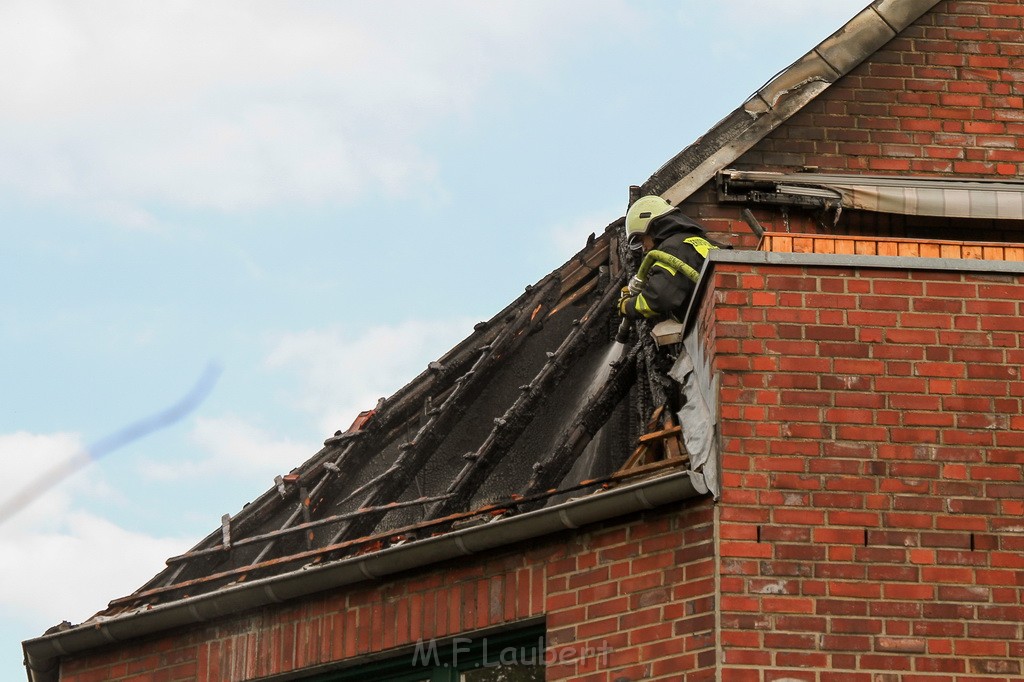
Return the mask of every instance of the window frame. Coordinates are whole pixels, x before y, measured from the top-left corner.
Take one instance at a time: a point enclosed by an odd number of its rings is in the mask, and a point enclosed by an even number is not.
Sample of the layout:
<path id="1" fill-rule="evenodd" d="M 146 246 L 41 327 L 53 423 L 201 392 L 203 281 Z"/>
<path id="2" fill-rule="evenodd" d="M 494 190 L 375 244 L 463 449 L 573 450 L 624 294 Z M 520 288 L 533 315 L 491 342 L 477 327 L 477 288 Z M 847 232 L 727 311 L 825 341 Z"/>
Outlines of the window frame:
<path id="1" fill-rule="evenodd" d="M 495 652 L 511 648 L 532 649 L 532 657 L 543 666 L 545 662 L 546 634 L 543 624 L 511 631 L 500 631 L 491 633 L 449 637 L 437 640 L 418 640 L 416 645 L 407 647 L 404 654 L 339 670 L 324 673 L 308 678 L 309 682 L 416 682 L 461 682 L 461 674 L 480 668 L 485 661 L 495 661 Z M 427 655 L 426 661 L 437 661 L 439 665 L 414 665 L 421 655 Z"/>

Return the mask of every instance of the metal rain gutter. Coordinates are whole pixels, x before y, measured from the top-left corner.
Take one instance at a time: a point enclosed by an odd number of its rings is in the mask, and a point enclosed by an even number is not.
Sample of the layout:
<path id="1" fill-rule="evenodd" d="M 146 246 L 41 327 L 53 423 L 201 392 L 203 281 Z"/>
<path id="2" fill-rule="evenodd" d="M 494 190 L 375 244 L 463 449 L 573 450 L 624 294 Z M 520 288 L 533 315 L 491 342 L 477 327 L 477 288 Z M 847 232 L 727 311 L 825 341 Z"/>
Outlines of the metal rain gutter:
<path id="1" fill-rule="evenodd" d="M 590 495 L 553 506 L 438 536 L 393 547 L 371 554 L 349 558 L 225 588 L 215 592 L 141 609 L 109 618 L 96 619 L 70 629 L 25 641 L 23 647 L 29 682 L 57 682 L 59 678 L 59 659 L 113 643 L 129 641 L 146 635 L 205 622 L 253 609 L 426 566 L 448 560 L 477 554 L 526 540 L 603 521 L 707 494 L 702 475 L 689 471 L 683 471 Z"/>

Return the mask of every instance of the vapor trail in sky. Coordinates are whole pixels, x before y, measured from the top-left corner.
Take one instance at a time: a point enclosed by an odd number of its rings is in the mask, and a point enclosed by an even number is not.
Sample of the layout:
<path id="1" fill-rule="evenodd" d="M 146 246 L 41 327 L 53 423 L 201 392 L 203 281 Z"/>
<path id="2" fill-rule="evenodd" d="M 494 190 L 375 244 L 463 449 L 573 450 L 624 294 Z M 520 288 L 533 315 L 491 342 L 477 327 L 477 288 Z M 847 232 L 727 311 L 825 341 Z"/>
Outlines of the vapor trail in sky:
<path id="1" fill-rule="evenodd" d="M 99 460 L 114 451 L 149 434 L 178 422 L 198 407 L 211 392 L 223 369 L 216 363 L 209 363 L 193 387 L 179 400 L 169 407 L 155 414 L 145 417 L 101 438 L 78 452 L 66 461 L 60 463 L 43 472 L 7 499 L 0 503 L 0 524 L 6 521 L 44 493 L 89 464 Z"/>

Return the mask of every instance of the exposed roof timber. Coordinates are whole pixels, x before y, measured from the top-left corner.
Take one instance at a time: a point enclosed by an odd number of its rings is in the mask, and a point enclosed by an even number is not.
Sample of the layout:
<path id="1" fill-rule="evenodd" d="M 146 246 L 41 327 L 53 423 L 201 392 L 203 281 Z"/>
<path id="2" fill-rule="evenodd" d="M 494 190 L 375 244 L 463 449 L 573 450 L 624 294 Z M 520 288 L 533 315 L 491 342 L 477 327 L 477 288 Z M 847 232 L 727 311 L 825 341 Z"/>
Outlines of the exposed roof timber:
<path id="1" fill-rule="evenodd" d="M 343 478 L 342 472 L 359 469 L 365 459 L 375 453 L 374 443 L 389 442 L 400 435 L 423 409 L 424 400 L 444 401 L 453 389 L 452 385 L 480 359 L 481 347 L 492 345 L 508 324 L 541 289 L 551 289 L 555 282 L 560 282 L 559 304 L 548 311 L 549 317 L 591 292 L 598 282 L 597 269 L 609 263 L 609 246 L 614 240 L 614 228 L 621 223 L 621 219 L 607 226 L 601 236 L 591 235 L 586 246 L 563 266 L 526 290 L 523 294 L 487 321 L 479 323 L 472 334 L 426 368 L 422 373 L 375 408 L 373 417 L 357 432 L 336 435 L 326 440 L 323 448 L 292 472 L 294 480 L 288 481 L 288 497 L 282 497 L 277 487 L 271 488 L 227 521 L 233 538 L 246 538 L 245 542 L 233 541 L 232 547 L 253 546 L 252 537 L 262 537 L 264 546 L 251 563 L 260 563 L 276 548 L 278 541 L 293 535 L 292 528 L 307 530 L 328 525 L 322 522 L 306 524 L 307 500 L 317 501 Z M 210 571 L 226 556 L 222 530 L 218 528 L 181 557 L 208 565 L 204 571 Z M 185 561 L 169 561 L 169 567 L 140 587 L 139 592 L 178 583 Z M 259 531 L 273 517 L 282 513 L 284 508 L 286 516 L 276 532 L 268 533 Z M 351 514 L 335 515 L 335 523 L 350 520 Z M 303 487 L 309 491 L 306 495 L 299 495 Z"/>
<path id="2" fill-rule="evenodd" d="M 402 494 L 416 472 L 422 469 L 440 443 L 463 416 L 466 404 L 475 399 L 490 381 L 492 375 L 500 366 L 501 360 L 512 353 L 543 321 L 546 312 L 557 304 L 557 281 L 553 280 L 537 290 L 512 323 L 507 326 L 492 343 L 481 349 L 481 356 L 468 372 L 457 380 L 455 388 L 419 430 L 411 441 L 401 446 L 401 454 L 379 483 L 372 489 L 361 507 L 376 507 Z M 385 515 L 381 512 L 368 512 L 345 523 L 332 537 L 331 544 L 370 532 Z"/>
<path id="3" fill-rule="evenodd" d="M 500 419 L 496 420 L 494 428 L 447 489 L 448 494 L 427 511 L 427 517 L 444 516 L 455 511 L 460 505 L 464 505 L 481 486 L 507 452 L 509 447 L 532 422 L 535 411 L 541 400 L 566 373 L 569 363 L 585 350 L 588 339 L 588 333 L 595 325 L 604 320 L 600 313 L 611 306 L 625 280 L 623 275 L 607 287 L 606 294 L 596 300 L 561 345 L 552 355 L 530 383 L 522 387 L 522 393 Z M 588 406 L 583 406 L 581 412 L 585 414 Z"/>
<path id="4" fill-rule="evenodd" d="M 602 494 L 622 482 L 637 478 L 650 479 L 649 475 L 686 464 L 688 460 L 681 457 L 657 462 L 658 466 L 625 468 L 607 476 L 590 479 L 556 489 L 547 490 L 531 496 L 512 495 L 503 500 L 477 508 L 390 529 L 371 535 L 266 560 L 257 565 L 241 566 L 174 584 L 157 587 L 110 601 L 110 615 L 96 616 L 85 625 L 90 626 L 158 605 L 166 605 L 191 597 L 187 593 L 181 596 L 182 591 L 197 590 L 199 594 L 212 594 L 242 583 L 251 583 L 342 561 L 357 556 L 365 556 L 396 547 L 422 541 L 422 533 L 437 537 L 452 532 L 461 523 L 473 526 L 494 524 L 486 520 L 517 516 L 541 507 L 553 498 L 571 493 L 588 494 L 588 489 L 599 488 Z M 708 493 L 702 474 L 686 470 L 699 494 Z M 191 554 L 171 558 L 175 561 L 193 559 Z M 285 572 L 271 572 L 282 567 L 293 567 Z M 212 585 L 218 585 L 218 589 L 201 591 Z M 390 509 L 398 508 L 400 504 L 385 505 Z"/>
<path id="5" fill-rule="evenodd" d="M 473 361 L 480 345 L 492 342 L 503 327 L 495 324 L 520 305 L 523 298 L 530 295 L 529 290 L 488 321 L 478 324 L 474 333 L 400 390 L 387 401 L 389 409 L 370 422 L 368 429 L 353 436 L 329 438 L 324 447 L 302 465 L 292 471 L 301 472 L 299 485 L 311 486 L 310 497 L 316 497 L 334 480 L 339 472 L 353 466 L 353 462 L 365 454 L 359 444 L 367 433 L 386 433 L 401 429 L 409 417 L 421 409 L 423 400 L 445 376 L 463 372 L 468 364 Z M 271 488 L 229 520 L 234 535 L 246 535 L 280 510 L 284 502 L 276 488 Z M 222 535 L 219 529 L 200 541 L 188 554 L 200 556 L 204 549 L 223 549 Z M 165 570 L 139 588 L 140 592 L 161 585 L 175 583 L 181 566 L 172 570 Z M 299 499 L 282 527 L 287 529 L 298 520 L 304 506 Z M 271 538 L 259 558 L 273 548 L 277 538 Z M 551 280 L 550 274 L 536 286 L 544 286 Z M 208 552 L 215 557 L 220 552 Z"/>
<path id="6" fill-rule="evenodd" d="M 382 411 L 371 420 L 367 428 L 372 432 L 381 429 L 384 421 L 389 425 L 402 424 L 414 413 L 421 409 L 425 397 L 432 394 L 438 384 L 443 384 L 448 378 L 461 375 L 476 358 L 478 348 L 493 342 L 503 328 L 501 322 L 515 313 L 536 290 L 547 285 L 552 277 L 561 281 L 561 296 L 592 275 L 594 271 L 609 259 L 609 232 L 624 219 L 619 219 L 606 227 L 602 236 L 593 239 L 565 265 L 533 286 L 489 320 L 478 324 L 475 333 L 457 345 L 412 381 L 386 400 L 387 410 Z M 326 442 L 335 442 L 336 436 Z"/>
<path id="7" fill-rule="evenodd" d="M 601 278 L 598 269 L 609 261 L 611 253 L 609 247 L 616 223 L 611 223 L 601 238 L 590 237 L 587 248 L 568 264 L 528 292 L 532 298 L 520 298 L 525 304 L 513 319 L 485 350 L 485 354 L 467 375 L 466 400 L 470 400 L 486 386 L 492 372 L 498 368 L 501 359 L 508 356 L 551 316 L 593 291 Z M 380 506 L 384 500 L 400 496 L 410 481 L 410 473 L 418 470 L 461 415 L 464 410 L 453 402 L 453 392 L 444 403 L 453 403 L 449 408 L 442 405 L 424 427 L 419 430 L 412 442 L 363 503 L 363 507 Z M 479 472 L 488 473 L 503 454 L 496 446 L 508 447 L 528 422 L 535 402 L 541 397 L 541 391 L 530 391 L 516 400 L 475 453 L 477 462 L 470 461 L 463 473 L 480 463 Z M 615 282 L 613 287 L 606 280 L 604 295 L 597 298 L 559 348 L 553 352 L 530 386 L 547 381 L 552 370 L 559 368 L 580 354 L 584 335 L 602 319 L 601 312 L 608 309 L 622 282 Z M 479 485 L 478 476 L 463 477 L 461 473 L 450 489 L 452 496 L 443 498 L 425 512 L 429 519 L 468 507 L 468 497 Z M 331 542 L 365 535 L 379 523 L 386 513 L 383 509 L 353 518 L 333 535 Z"/>
<path id="8" fill-rule="evenodd" d="M 591 234 L 586 247 L 556 271 L 541 280 L 487 322 L 477 325 L 475 332 L 392 397 L 379 403 L 360 430 L 328 439 L 323 449 L 234 517 L 226 520 L 232 542 L 226 544 L 222 526 L 187 553 L 169 560 L 167 568 L 129 597 L 114 601 L 102 615 L 108 617 L 147 594 L 164 595 L 179 592 L 196 578 L 210 575 L 254 577 L 249 571 L 289 570 L 278 560 L 325 543 L 342 547 L 341 538 L 355 538 L 353 549 L 374 530 L 357 531 L 354 527 L 376 521 L 404 506 L 424 506 L 427 519 L 470 508 L 461 490 L 458 501 L 445 495 L 417 499 L 408 505 L 394 504 L 407 482 L 394 464 L 354 491 L 345 489 L 348 471 L 361 468 L 367 456 L 375 456 L 383 443 L 412 441 L 402 453 L 421 446 L 438 433 L 438 417 L 446 413 L 450 418 L 464 411 L 455 403 L 473 398 L 458 395 L 465 382 L 487 382 L 482 366 L 508 354 L 545 320 L 601 289 L 596 299 L 530 384 L 540 383 L 553 367 L 561 373 L 579 356 L 586 339 L 605 318 L 597 313 L 610 308 L 599 301 L 618 292 L 621 282 L 609 279 L 606 266 L 615 265 L 611 248 L 620 219 L 607 227 L 599 238 Z M 324 499 L 364 497 L 387 487 L 378 504 L 366 503 L 351 513 L 340 512 L 323 517 L 316 513 Z M 505 415 L 510 423 L 531 419 L 526 403 L 519 399 Z M 411 438 L 408 429 L 415 421 L 420 423 Z M 312 538 L 314 530 L 323 534 L 319 541 Z M 245 550 L 244 559 L 234 551 Z"/>
<path id="9" fill-rule="evenodd" d="M 837 31 L 753 94 L 746 102 L 699 139 L 674 157 L 644 183 L 640 194 L 658 194 L 677 206 L 758 142 L 884 45 L 939 2 L 939 0 L 876 0 Z"/>
<path id="10" fill-rule="evenodd" d="M 223 544 L 207 548 L 195 550 L 179 555 L 170 557 L 167 561 L 168 565 L 176 564 L 188 561 L 197 557 L 210 554 L 222 554 L 234 548 L 264 541 L 349 519 L 369 511 L 389 511 L 409 507 L 423 506 L 436 503 L 452 496 L 446 494 L 437 496 L 416 498 L 412 500 L 391 502 L 373 510 L 362 509 L 313 520 L 296 525 L 283 525 L 280 529 L 244 538 L 229 544 Z M 126 599 L 128 603 L 136 599 L 139 593 L 137 592 Z"/>
<path id="11" fill-rule="evenodd" d="M 542 462 L 538 462 L 524 492 L 526 496 L 535 495 L 554 486 L 568 474 L 574 462 L 611 414 L 615 407 L 628 392 L 636 377 L 637 358 L 643 346 L 636 342 L 628 351 L 623 347 L 623 356 L 612 363 L 607 378 L 594 394 L 589 397 L 572 422 L 550 453 Z"/>

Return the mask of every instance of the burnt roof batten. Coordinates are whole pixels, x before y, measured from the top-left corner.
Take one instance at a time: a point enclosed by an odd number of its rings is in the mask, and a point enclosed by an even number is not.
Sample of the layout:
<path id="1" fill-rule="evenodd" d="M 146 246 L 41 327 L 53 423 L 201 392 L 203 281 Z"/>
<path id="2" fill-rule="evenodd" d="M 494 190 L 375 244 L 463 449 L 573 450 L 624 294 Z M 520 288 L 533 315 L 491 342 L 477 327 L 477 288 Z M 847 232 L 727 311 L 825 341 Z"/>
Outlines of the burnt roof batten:
<path id="1" fill-rule="evenodd" d="M 300 498 L 296 506 L 279 528 L 280 532 L 273 536 L 267 544 L 257 555 L 251 563 L 259 563 L 274 547 L 279 537 L 287 532 L 298 519 L 300 515 L 304 518 L 305 523 L 299 525 L 307 525 L 312 520 L 308 517 L 309 507 L 306 502 L 316 497 L 333 477 L 340 472 L 354 451 L 356 442 L 350 442 L 335 459 L 330 467 L 323 465 L 322 470 L 322 476 L 314 487 L 304 499 Z M 234 545 L 248 544 L 237 541 Z"/>
<path id="2" fill-rule="evenodd" d="M 643 342 L 638 339 L 619 361 L 613 362 L 607 380 L 586 402 L 549 456 L 534 466 L 534 473 L 522 494 L 528 497 L 555 487 L 570 470 L 575 459 L 580 454 L 628 391 L 635 380 L 637 361 Z"/>
<path id="3" fill-rule="evenodd" d="M 384 407 L 368 425 L 367 432 L 399 431 L 416 406 L 415 400 L 435 386 L 437 381 L 424 380 L 422 375 L 409 384 L 420 390 L 401 390 L 384 403 Z M 350 441 L 333 461 L 324 461 L 326 453 L 336 448 L 339 441 L 329 439 L 327 445 L 304 465 L 305 476 L 322 466 L 322 475 L 307 497 L 312 501 L 322 494 L 328 483 L 339 478 L 332 475 L 341 470 L 366 447 L 360 440 Z M 178 564 L 174 570 L 165 570 L 137 590 L 136 595 L 157 585 L 172 586 L 182 574 L 188 559 L 203 560 L 225 555 L 228 548 L 221 543 L 222 536 L 219 532 L 210 535 L 192 550 L 169 561 Z M 437 379 L 439 374 L 449 374 L 465 363 L 468 340 L 494 339 L 502 329 L 492 323 L 501 316 L 507 316 L 531 294 L 529 290 L 487 323 L 483 323 L 471 337 L 441 358 L 445 361 L 440 372 L 433 370 L 427 379 Z M 234 537 L 242 538 L 243 530 L 272 515 L 286 503 L 273 488 L 231 520 Z M 266 546 L 249 562 L 250 566 L 262 564 L 282 537 L 291 534 L 290 529 L 308 509 L 301 498 L 276 532 L 264 533 L 254 537 L 267 540 Z M 310 519 L 311 524 L 304 523 L 294 527 L 317 527 L 342 520 L 354 518 L 357 514 L 332 515 L 327 523 Z M 549 286 L 556 278 L 549 274 L 531 289 L 537 292 Z M 589 263 L 584 261 L 573 267 L 569 274 L 587 273 Z M 248 546 L 253 542 L 236 540 L 232 546 Z M 377 506 L 386 511 L 390 509 L 384 504 Z M 364 485 L 359 491 L 365 490 L 368 486 Z M 451 387 L 444 392 L 451 393 Z"/>
<path id="4" fill-rule="evenodd" d="M 553 278 L 537 291 L 512 322 L 503 329 L 493 343 L 486 347 L 472 369 L 459 379 L 455 389 L 403 450 L 392 467 L 393 473 L 381 481 L 363 503 L 361 507 L 377 507 L 385 500 L 400 495 L 408 484 L 411 474 L 422 467 L 463 413 L 465 405 L 483 389 L 492 373 L 500 366 L 500 360 L 517 348 L 543 320 L 544 308 L 551 308 L 549 298 L 557 294 L 558 278 Z M 381 512 L 370 512 L 345 523 L 332 537 L 329 545 L 371 532 L 385 515 Z"/>
<path id="5" fill-rule="evenodd" d="M 237 538 L 241 537 L 258 522 L 262 522 L 281 506 L 282 500 L 275 487 L 270 489 L 230 519 L 232 533 Z M 218 528 L 182 556 L 209 557 L 224 553 L 223 536 L 222 528 Z M 167 586 L 174 583 L 187 567 L 180 564 L 173 568 L 165 569 L 137 589 L 136 593 L 145 591 L 157 585 Z M 323 459 L 336 448 L 326 445 L 305 463 L 303 467 Z"/>
<path id="6" fill-rule="evenodd" d="M 642 466 L 630 471 L 621 472 L 552 490 L 544 491 L 532 496 L 509 500 L 500 504 L 493 504 L 435 519 L 428 520 L 367 536 L 264 561 L 260 565 L 240 567 L 196 578 L 174 585 L 160 587 L 113 600 L 110 606 L 119 608 L 119 614 L 128 608 L 141 608 L 150 607 L 159 600 L 147 603 L 143 600 L 231 578 L 250 574 L 257 570 L 283 567 L 302 561 L 310 560 L 300 570 L 307 570 L 320 565 L 347 561 L 354 557 L 347 555 L 335 560 L 325 559 L 327 555 L 344 550 L 350 550 L 379 542 L 384 543 L 397 536 L 413 534 L 428 528 L 443 528 L 447 530 L 439 535 L 449 534 L 453 524 L 471 518 L 503 513 L 512 509 L 530 509 L 555 496 L 584 489 L 605 483 L 618 482 L 646 473 Z M 271 579 L 298 572 L 296 567 L 253 580 Z M 238 580 L 221 586 L 220 590 L 229 589 L 245 581 Z M 423 538 L 412 542 L 393 545 L 389 549 L 424 542 Z M 188 595 L 178 594 L 168 602 L 189 598 Z M 667 468 L 676 464 L 659 462 L 660 467 Z M 211 590 L 200 594 L 216 594 L 218 590 Z M 392 505 L 383 505 L 381 509 L 392 510 Z M 514 518 L 522 514 L 513 514 L 502 518 Z M 697 491 L 703 495 L 707 490 L 702 488 Z"/>
<path id="7" fill-rule="evenodd" d="M 249 537 L 232 543 L 232 548 L 255 543 L 270 539 L 353 518 L 368 511 L 390 511 L 403 508 L 431 504 L 441 501 L 450 496 L 446 494 L 435 496 L 418 498 L 413 500 L 397 502 L 392 502 L 371 510 L 361 509 L 291 526 Z M 184 562 L 201 555 L 221 552 L 225 551 L 225 547 L 220 546 L 197 550 L 169 558 L 166 562 L 173 564 Z"/>
<path id="8" fill-rule="evenodd" d="M 377 435 L 389 429 L 392 434 L 405 425 L 410 418 L 421 410 L 424 399 L 434 393 L 437 385 L 464 372 L 467 365 L 471 365 L 475 360 L 477 350 L 482 346 L 492 344 L 502 328 L 498 323 L 516 313 L 531 294 L 549 285 L 554 276 L 550 273 L 534 285 L 489 320 L 476 325 L 473 333 L 446 353 L 408 384 L 397 391 L 385 401 L 383 407 L 367 425 L 366 431 Z M 337 436 L 327 440 L 332 442 Z"/>
<path id="9" fill-rule="evenodd" d="M 584 350 L 588 334 L 603 318 L 601 312 L 613 309 L 612 304 L 625 280 L 621 275 L 590 307 L 573 330 L 553 353 L 524 391 L 496 424 L 481 446 L 476 451 L 448 488 L 449 496 L 426 511 L 428 518 L 444 516 L 468 505 L 472 497 L 507 453 L 508 449 L 529 425 L 536 409 L 547 390 L 566 373 L 568 364 Z M 559 303 L 555 310 L 560 309 L 563 304 Z"/>

